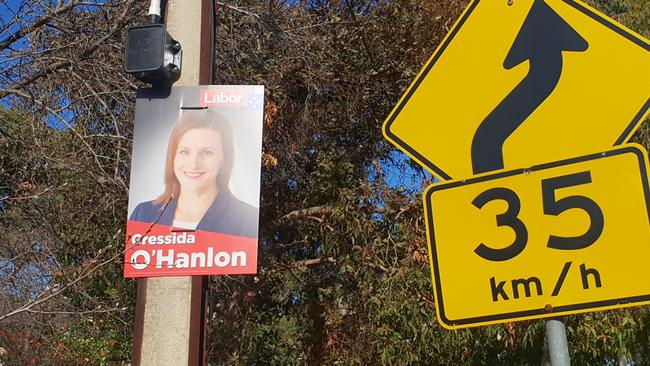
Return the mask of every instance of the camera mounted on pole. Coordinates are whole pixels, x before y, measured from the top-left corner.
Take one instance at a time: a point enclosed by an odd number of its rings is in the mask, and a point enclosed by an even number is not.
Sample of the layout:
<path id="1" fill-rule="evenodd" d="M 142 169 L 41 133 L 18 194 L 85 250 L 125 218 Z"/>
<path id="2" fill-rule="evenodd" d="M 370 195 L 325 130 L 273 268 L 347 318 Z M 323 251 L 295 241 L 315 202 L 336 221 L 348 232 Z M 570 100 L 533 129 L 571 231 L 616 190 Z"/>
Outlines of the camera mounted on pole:
<path id="1" fill-rule="evenodd" d="M 160 8 L 160 1 L 153 0 L 149 9 L 148 24 L 132 26 L 127 30 L 124 65 L 125 72 L 134 76 L 140 81 L 151 84 L 155 87 L 169 87 L 180 78 L 182 51 L 180 43 L 174 39 L 166 30 L 165 25 L 161 23 Z"/>

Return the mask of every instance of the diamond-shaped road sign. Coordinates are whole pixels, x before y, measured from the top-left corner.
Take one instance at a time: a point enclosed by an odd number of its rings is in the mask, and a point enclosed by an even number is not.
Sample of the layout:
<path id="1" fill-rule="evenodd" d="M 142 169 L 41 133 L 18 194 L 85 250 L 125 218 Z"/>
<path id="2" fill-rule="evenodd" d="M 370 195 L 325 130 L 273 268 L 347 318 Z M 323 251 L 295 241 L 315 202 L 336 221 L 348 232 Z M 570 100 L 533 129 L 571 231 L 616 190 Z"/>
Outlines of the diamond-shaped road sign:
<path id="1" fill-rule="evenodd" d="M 626 142 L 647 115 L 650 105 L 650 42 L 583 3 L 575 0 L 515 0 L 511 2 L 504 0 L 473 0 L 383 124 L 385 137 L 435 174 L 444 179 L 469 177 L 474 174 L 506 168 L 522 168 L 541 163 L 584 155 Z"/>

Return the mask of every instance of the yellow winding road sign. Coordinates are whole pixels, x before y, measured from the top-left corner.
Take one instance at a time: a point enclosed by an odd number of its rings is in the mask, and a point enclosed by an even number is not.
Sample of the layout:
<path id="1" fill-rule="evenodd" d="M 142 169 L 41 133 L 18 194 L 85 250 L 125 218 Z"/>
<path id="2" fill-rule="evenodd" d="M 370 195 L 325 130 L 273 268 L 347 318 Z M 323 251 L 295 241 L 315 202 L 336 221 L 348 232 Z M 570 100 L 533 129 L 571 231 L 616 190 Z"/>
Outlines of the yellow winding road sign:
<path id="1" fill-rule="evenodd" d="M 626 142 L 647 115 L 650 107 L 650 42 L 578 0 L 514 0 L 510 6 L 506 0 L 473 0 L 383 124 L 385 137 L 434 174 L 444 179 L 469 177 L 475 174 L 494 170 L 521 168 L 546 162 L 584 155 Z"/>

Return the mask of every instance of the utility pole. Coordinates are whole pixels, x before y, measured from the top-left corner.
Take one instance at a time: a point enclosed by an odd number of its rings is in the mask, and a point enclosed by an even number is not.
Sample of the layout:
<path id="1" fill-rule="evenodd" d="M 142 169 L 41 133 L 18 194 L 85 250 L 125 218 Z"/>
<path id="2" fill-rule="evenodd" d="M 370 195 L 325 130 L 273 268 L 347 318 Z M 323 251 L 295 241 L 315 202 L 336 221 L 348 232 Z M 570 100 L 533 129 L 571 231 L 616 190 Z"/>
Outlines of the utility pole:
<path id="1" fill-rule="evenodd" d="M 138 287 L 132 361 L 132 366 L 200 366 L 206 364 L 205 342 L 206 334 L 207 290 L 208 276 L 194 276 L 192 277 L 167 277 L 143 278 L 138 280 Z M 168 0 L 166 10 L 163 14 L 168 32 L 182 45 L 182 70 L 180 78 L 175 85 L 182 86 L 206 85 L 212 83 L 214 44 L 213 3 L 209 0 Z"/>

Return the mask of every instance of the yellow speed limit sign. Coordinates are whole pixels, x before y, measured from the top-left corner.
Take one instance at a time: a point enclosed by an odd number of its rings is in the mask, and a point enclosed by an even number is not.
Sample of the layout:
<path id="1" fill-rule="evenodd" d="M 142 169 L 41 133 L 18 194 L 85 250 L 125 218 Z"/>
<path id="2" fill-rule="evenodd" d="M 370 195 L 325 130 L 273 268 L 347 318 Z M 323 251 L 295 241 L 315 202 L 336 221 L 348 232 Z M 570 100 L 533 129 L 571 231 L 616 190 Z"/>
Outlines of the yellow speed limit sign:
<path id="1" fill-rule="evenodd" d="M 480 175 L 474 178 L 429 186 L 424 196 L 430 259 L 440 322 L 447 328 L 457 328 L 615 308 L 650 302 L 650 267 L 647 262 L 650 257 L 650 188 L 648 183 L 647 154 L 641 146 L 630 144 L 617 149 L 572 159 L 540 165 L 531 168 Z"/>

